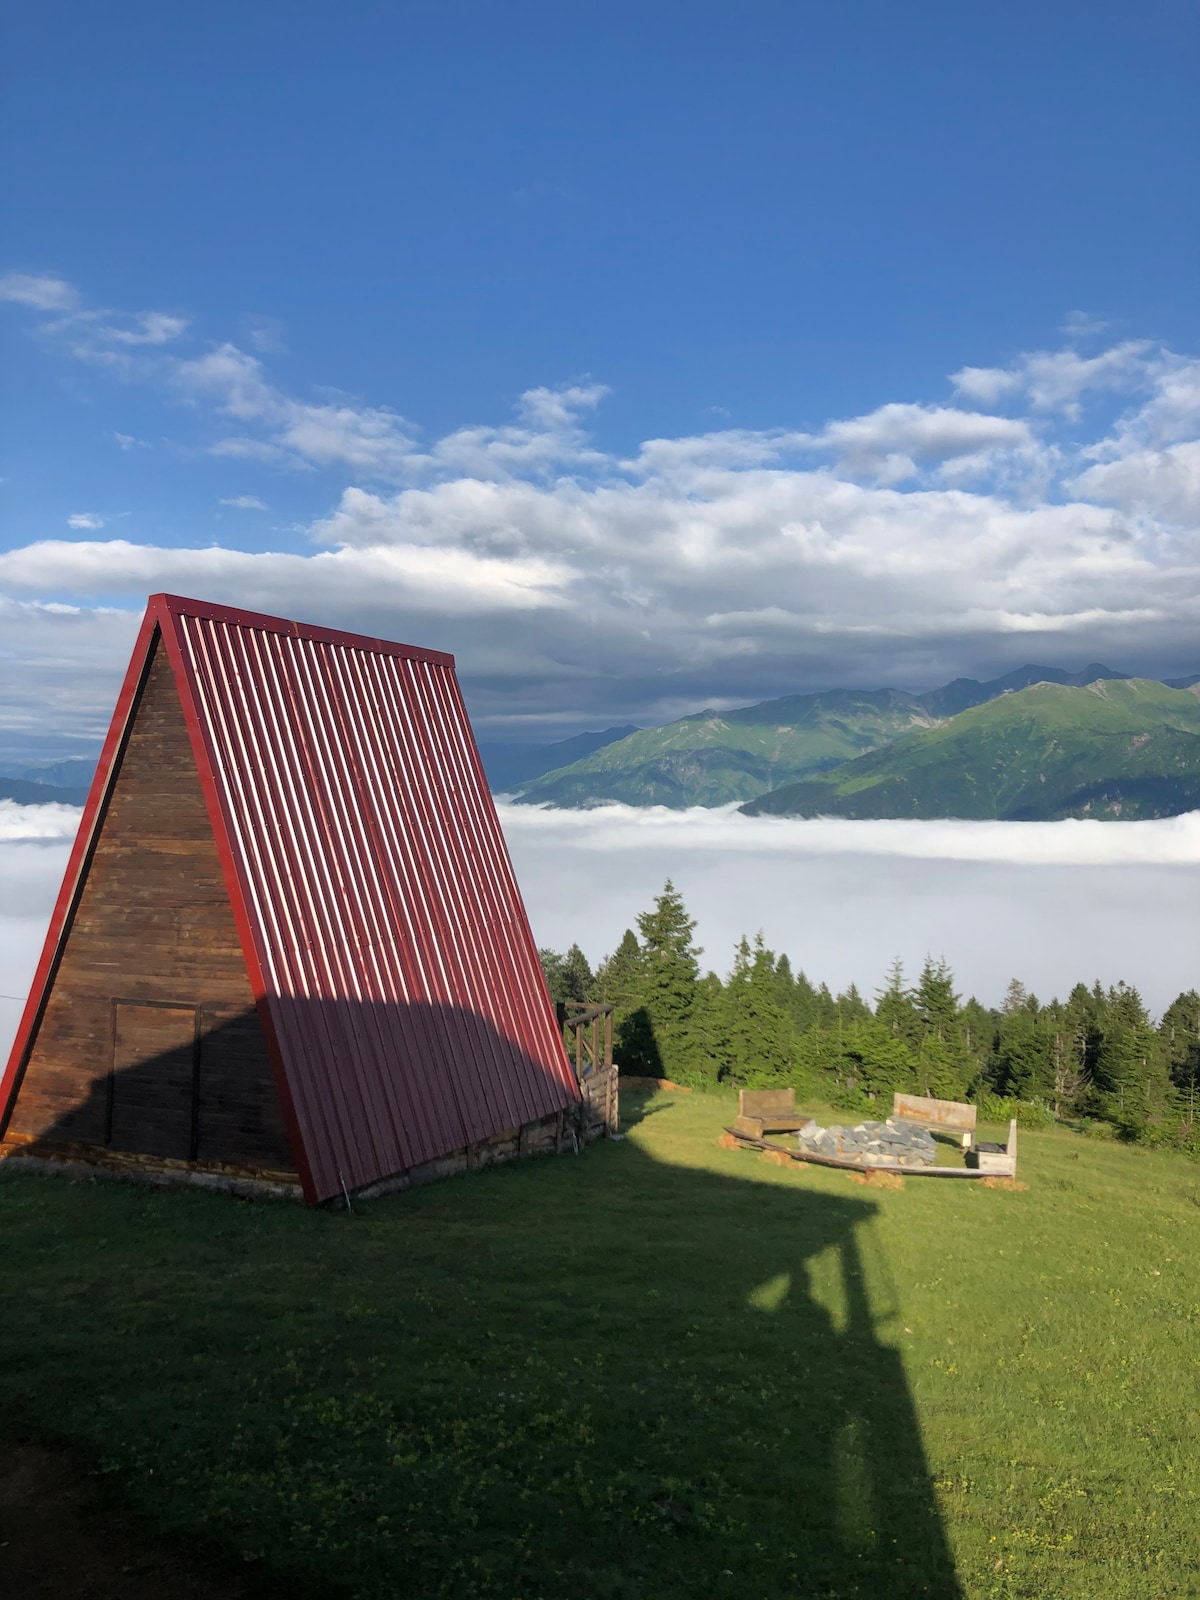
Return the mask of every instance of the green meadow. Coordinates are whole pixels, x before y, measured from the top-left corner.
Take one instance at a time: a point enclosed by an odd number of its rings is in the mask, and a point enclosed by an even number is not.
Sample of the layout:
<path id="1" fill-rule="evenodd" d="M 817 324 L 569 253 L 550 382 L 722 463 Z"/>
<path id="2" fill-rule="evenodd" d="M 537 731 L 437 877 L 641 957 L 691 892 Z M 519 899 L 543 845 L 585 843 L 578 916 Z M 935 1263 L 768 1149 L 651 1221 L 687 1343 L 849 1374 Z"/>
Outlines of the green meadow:
<path id="1" fill-rule="evenodd" d="M 8 1436 L 69 1444 L 91 1462 L 109 1493 L 149 1530 L 203 1540 L 298 1596 L 630 1600 L 653 1597 L 1020 1597 L 1049 1600 L 1200 1595 L 1200 1166 L 1180 1155 L 1089 1139 L 1062 1129 L 1020 1134 L 1020 1191 L 909 1177 L 897 1191 L 716 1146 L 732 1098 L 698 1093 L 624 1097 L 627 1136 L 574 1156 L 513 1164 L 362 1206 L 354 1215 L 0 1171 L 5 1286 L 0 1324 L 0 1419 Z"/>

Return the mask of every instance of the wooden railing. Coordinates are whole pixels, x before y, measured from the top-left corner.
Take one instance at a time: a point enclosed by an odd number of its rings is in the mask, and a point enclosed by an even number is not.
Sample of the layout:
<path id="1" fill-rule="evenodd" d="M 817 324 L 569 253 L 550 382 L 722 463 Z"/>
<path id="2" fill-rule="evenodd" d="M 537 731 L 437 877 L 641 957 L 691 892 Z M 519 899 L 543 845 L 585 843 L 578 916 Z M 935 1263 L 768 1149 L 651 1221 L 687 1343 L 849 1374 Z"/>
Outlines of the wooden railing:
<path id="1" fill-rule="evenodd" d="M 567 1002 L 558 1009 L 581 1093 L 582 1137 L 589 1139 L 617 1132 L 619 1123 L 618 1077 L 613 1060 L 613 1007 L 609 1005 L 591 1006 L 577 1002 Z"/>

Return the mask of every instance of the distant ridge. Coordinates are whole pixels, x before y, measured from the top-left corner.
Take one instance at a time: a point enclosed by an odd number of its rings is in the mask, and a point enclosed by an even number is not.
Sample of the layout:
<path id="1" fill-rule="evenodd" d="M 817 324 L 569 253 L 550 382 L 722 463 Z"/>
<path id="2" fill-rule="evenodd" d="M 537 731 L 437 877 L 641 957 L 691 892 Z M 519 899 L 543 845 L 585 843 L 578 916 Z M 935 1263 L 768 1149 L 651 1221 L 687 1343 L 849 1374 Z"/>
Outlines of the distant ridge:
<path id="1" fill-rule="evenodd" d="M 85 796 L 93 776 L 96 764 L 95 759 L 73 757 L 53 762 L 28 765 L 17 763 L 0 765 L 0 780 L 16 779 L 31 783 L 81 791 Z"/>
<path id="2" fill-rule="evenodd" d="M 1031 663 L 986 682 L 965 677 L 921 694 L 898 690 L 835 690 L 777 698 L 730 711 L 706 710 L 658 728 L 641 730 L 572 762 L 520 781 L 519 801 L 575 808 L 617 801 L 636 806 L 663 805 L 676 808 L 746 802 L 878 750 L 920 730 L 933 728 L 971 708 L 1020 693 L 1039 683 L 1078 689 L 1098 681 L 1130 682 L 1130 675 L 1097 662 L 1077 672 Z M 1200 681 L 1199 673 L 1189 680 L 1175 680 L 1176 688 Z"/>
<path id="3" fill-rule="evenodd" d="M 1095 681 L 1086 686 L 1042 682 L 969 708 L 935 728 L 913 732 L 891 745 L 816 776 L 780 788 L 743 805 L 746 814 L 810 817 L 950 819 L 1055 820 L 1069 817 L 1130 820 L 1171 816 L 1200 808 L 1200 690 L 1174 688 L 1154 680 L 1125 678 Z"/>
<path id="4" fill-rule="evenodd" d="M 58 803 L 81 807 L 87 798 L 87 787 L 69 787 L 29 781 L 15 778 L 0 778 L 0 798 L 27 805 Z"/>
<path id="5" fill-rule="evenodd" d="M 920 697 L 933 713 L 940 717 L 949 717 L 1008 693 L 1018 692 L 1039 682 L 1044 682 L 1067 686 L 1083 687 L 1100 680 L 1126 680 L 1132 675 L 1111 669 L 1099 663 L 1092 663 L 1076 674 L 1056 668 L 1033 665 L 1023 666 L 995 679 L 983 682 L 967 678 L 959 678 L 939 689 L 929 691 Z M 1171 686 L 1184 688 L 1188 685 L 1177 684 Z"/>
<path id="6" fill-rule="evenodd" d="M 829 773 L 919 732 L 938 729 L 973 708 L 1016 697 L 1039 684 L 1076 690 L 1097 683 L 1157 682 L 1167 690 L 1188 691 L 1200 686 L 1200 672 L 1167 680 L 1135 680 L 1128 674 L 1094 662 L 1077 672 L 1031 663 L 988 681 L 963 677 L 920 694 L 891 689 L 867 690 L 840 689 L 781 697 L 728 711 L 707 710 L 649 730 L 623 724 L 547 744 L 482 741 L 479 748 L 492 792 L 515 794 L 519 801 L 577 808 L 617 801 L 636 806 L 663 805 L 676 808 L 750 802 Z M 70 758 L 58 762 L 0 768 L 0 797 L 26 804 L 49 803 L 83 804 L 94 767 L 90 759 Z M 1151 806 L 1173 804 L 1164 790 L 1158 799 L 1135 802 Z"/>
<path id="7" fill-rule="evenodd" d="M 612 743 L 620 740 L 638 731 L 635 725 L 626 725 L 597 732 L 585 732 L 562 741 L 544 745 L 494 742 L 480 742 L 479 749 L 492 793 L 507 793 L 553 769 L 573 763 Z"/>

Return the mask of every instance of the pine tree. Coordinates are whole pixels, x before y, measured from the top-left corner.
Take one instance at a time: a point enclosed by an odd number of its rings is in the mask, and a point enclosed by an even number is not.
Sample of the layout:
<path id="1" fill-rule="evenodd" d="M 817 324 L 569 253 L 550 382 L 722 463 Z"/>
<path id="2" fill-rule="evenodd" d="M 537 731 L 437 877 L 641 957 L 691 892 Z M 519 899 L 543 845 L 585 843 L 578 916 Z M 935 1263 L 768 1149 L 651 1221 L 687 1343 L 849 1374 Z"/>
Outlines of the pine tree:
<path id="1" fill-rule="evenodd" d="M 681 896 L 668 879 L 652 910 L 637 916 L 641 942 L 640 999 L 651 1026 L 665 1075 L 683 1081 L 695 1075 L 708 1076 L 710 1065 L 703 1061 L 691 1026 L 699 974 L 699 949 L 691 943 L 696 924 L 687 914 Z"/>
<path id="2" fill-rule="evenodd" d="M 627 1007 L 641 996 L 642 952 L 635 935 L 631 929 L 626 929 L 616 950 L 601 962 L 594 979 L 593 990 L 598 1003 L 610 1004 L 619 1009 Z"/>
<path id="3" fill-rule="evenodd" d="M 869 1015 L 850 1026 L 836 1043 L 836 1065 L 833 1069 L 842 1085 L 848 1089 L 860 1089 L 871 1098 L 882 1097 L 886 1100 L 895 1092 L 915 1092 L 918 1088 L 917 1073 L 911 1049 L 905 1040 L 892 1033 L 886 1025 Z"/>
<path id="4" fill-rule="evenodd" d="M 926 1091 L 938 1098 L 961 1099 L 975 1073 L 965 1046 L 960 1018 L 960 1000 L 953 987 L 953 977 L 947 962 L 927 956 L 913 1000 L 921 1041 L 918 1056 L 921 1074 L 928 1083 L 938 1083 L 942 1087 Z"/>
<path id="5" fill-rule="evenodd" d="M 964 1090 L 961 1067 L 946 1042 L 935 1033 L 930 1032 L 921 1039 L 917 1052 L 916 1071 L 920 1094 L 939 1099 L 960 1100 Z"/>
<path id="6" fill-rule="evenodd" d="M 822 982 L 814 993 L 815 1028 L 830 1031 L 836 1031 L 839 1021 L 836 1001 L 826 984 Z"/>
<path id="7" fill-rule="evenodd" d="M 565 956 L 549 947 L 541 947 L 537 952 L 551 1000 L 557 1005 L 566 999 Z"/>
<path id="8" fill-rule="evenodd" d="M 1056 1008 L 1056 1014 L 1052 1018 L 1050 1054 L 1051 1074 L 1051 1103 L 1054 1116 L 1059 1117 L 1079 1109 L 1085 1098 L 1090 1080 L 1083 1066 L 1083 1059 L 1078 1042 L 1063 1008 Z"/>
<path id="9" fill-rule="evenodd" d="M 818 1018 L 817 992 L 802 970 L 794 978 L 790 1007 L 794 1027 L 797 1035 L 802 1035 L 817 1026 Z"/>
<path id="10" fill-rule="evenodd" d="M 1136 1133 L 1148 1124 L 1162 1120 L 1171 1102 L 1171 1084 L 1161 1044 L 1137 989 L 1122 982 L 1109 990 L 1107 1012 L 1102 1024 L 1093 1082 L 1093 1094 L 1100 1113 Z"/>
<path id="11" fill-rule="evenodd" d="M 794 1062 L 794 1043 L 790 1019 L 779 1001 L 775 958 L 758 933 L 752 947 L 745 937 L 740 940 L 724 991 L 727 1020 L 725 1042 L 731 1075 L 741 1084 L 760 1087 L 789 1081 Z"/>
<path id="12" fill-rule="evenodd" d="M 716 972 L 709 971 L 697 982 L 691 1021 L 691 1033 L 695 1051 L 697 1077 L 704 1077 L 714 1084 L 728 1078 L 731 1073 L 731 1062 L 728 1044 L 727 1012 L 724 987 Z"/>
<path id="13" fill-rule="evenodd" d="M 876 994 L 875 1016 L 894 1036 L 909 1042 L 917 1037 L 916 1015 L 912 992 L 905 984 L 902 962 L 897 957 L 889 968 L 885 987 Z"/>
<path id="14" fill-rule="evenodd" d="M 1068 1035 L 1069 1047 L 1083 1080 L 1083 1094 L 1086 1099 L 1087 1087 L 1093 1076 L 1099 1047 L 1101 1018 L 1105 1009 L 1082 982 L 1073 987 L 1064 1008 L 1063 1022 Z"/>
<path id="15" fill-rule="evenodd" d="M 633 931 L 627 928 L 616 951 L 602 962 L 596 974 L 593 991 L 598 1003 L 614 1005 L 614 1058 L 625 1074 L 658 1078 L 664 1075 L 662 1062 L 651 1021 L 644 1005 L 644 954 Z"/>
<path id="16" fill-rule="evenodd" d="M 1193 989 L 1179 995 L 1165 1011 L 1158 1031 L 1164 1054 L 1172 1080 L 1178 1088 L 1194 1095 L 1200 1087 L 1200 993 Z"/>
<path id="17" fill-rule="evenodd" d="M 837 996 L 836 1003 L 840 1026 L 844 1029 L 857 1027 L 873 1019 L 870 1008 L 862 997 L 853 981 L 847 989 Z"/>
<path id="18" fill-rule="evenodd" d="M 1200 995 L 1194 989 L 1179 995 L 1164 1014 L 1159 1030 L 1160 1046 L 1179 1099 L 1185 1136 L 1191 1137 L 1196 1124 L 1200 1098 Z"/>
<path id="19" fill-rule="evenodd" d="M 991 1083 L 990 1067 L 992 1062 L 997 1023 L 997 1014 L 972 997 L 962 1007 L 960 1018 L 964 1050 L 968 1066 L 968 1095 L 973 1096 Z"/>
<path id="20" fill-rule="evenodd" d="M 992 1075 L 1000 1093 L 1024 1099 L 1032 1099 L 1046 1095 L 1051 1090 L 1052 1078 L 1049 1044 L 1045 1031 L 1039 1024 L 1039 1004 L 1015 978 L 1009 984 L 997 1024 Z"/>

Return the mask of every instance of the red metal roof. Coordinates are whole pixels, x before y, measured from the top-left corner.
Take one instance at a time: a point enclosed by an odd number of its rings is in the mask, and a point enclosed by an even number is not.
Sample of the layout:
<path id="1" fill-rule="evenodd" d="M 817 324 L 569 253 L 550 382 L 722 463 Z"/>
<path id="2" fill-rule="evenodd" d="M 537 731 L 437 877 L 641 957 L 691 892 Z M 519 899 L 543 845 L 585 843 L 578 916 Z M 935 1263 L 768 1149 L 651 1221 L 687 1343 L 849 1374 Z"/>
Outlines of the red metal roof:
<path id="1" fill-rule="evenodd" d="M 157 629 L 176 678 L 305 1192 L 320 1201 L 572 1105 L 578 1096 L 537 958 L 536 950 L 449 655 L 159 594 L 151 598 L 6 1076 L 9 1090 L 38 1014 L 86 863 L 88 847 Z"/>

